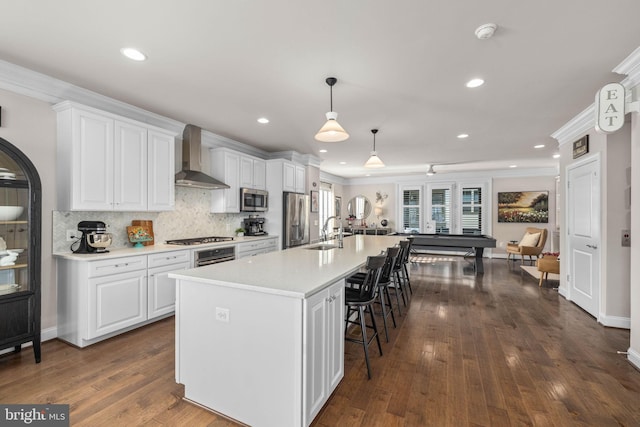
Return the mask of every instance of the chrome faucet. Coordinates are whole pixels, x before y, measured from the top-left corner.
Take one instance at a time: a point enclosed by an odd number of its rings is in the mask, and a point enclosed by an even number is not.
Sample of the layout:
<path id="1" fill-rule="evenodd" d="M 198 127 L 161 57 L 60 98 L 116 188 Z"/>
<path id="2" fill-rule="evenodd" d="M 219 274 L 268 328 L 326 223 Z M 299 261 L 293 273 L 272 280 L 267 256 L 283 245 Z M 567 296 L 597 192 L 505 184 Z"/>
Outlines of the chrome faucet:
<path id="1" fill-rule="evenodd" d="M 322 231 L 322 239 L 323 241 L 327 241 L 328 237 L 328 224 L 331 219 L 337 219 L 339 222 L 339 234 L 338 238 L 339 242 L 339 247 L 342 248 L 343 246 L 343 230 L 341 218 L 337 216 L 331 216 L 326 219 L 326 220 L 323 226 Z"/>

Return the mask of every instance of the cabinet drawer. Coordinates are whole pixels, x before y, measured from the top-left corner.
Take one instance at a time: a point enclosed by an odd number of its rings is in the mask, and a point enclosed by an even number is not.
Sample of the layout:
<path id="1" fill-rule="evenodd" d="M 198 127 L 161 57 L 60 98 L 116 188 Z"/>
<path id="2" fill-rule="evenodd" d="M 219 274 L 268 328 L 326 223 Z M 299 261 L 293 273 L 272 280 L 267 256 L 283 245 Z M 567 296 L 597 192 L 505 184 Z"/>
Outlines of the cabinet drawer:
<path id="1" fill-rule="evenodd" d="M 177 251 L 166 252 L 150 255 L 148 255 L 148 268 L 159 267 L 173 264 L 186 263 L 184 262 L 190 263 L 190 250 L 179 250 Z"/>
<path id="2" fill-rule="evenodd" d="M 89 277 L 98 277 L 108 275 L 116 274 L 143 269 L 147 269 L 147 256 L 134 256 L 132 257 L 120 258 L 89 262 Z"/>
<path id="3" fill-rule="evenodd" d="M 238 246 L 238 252 L 240 253 L 258 250 L 260 249 L 264 249 L 266 246 L 266 240 L 259 240 L 259 241 L 243 243 L 239 243 Z"/>

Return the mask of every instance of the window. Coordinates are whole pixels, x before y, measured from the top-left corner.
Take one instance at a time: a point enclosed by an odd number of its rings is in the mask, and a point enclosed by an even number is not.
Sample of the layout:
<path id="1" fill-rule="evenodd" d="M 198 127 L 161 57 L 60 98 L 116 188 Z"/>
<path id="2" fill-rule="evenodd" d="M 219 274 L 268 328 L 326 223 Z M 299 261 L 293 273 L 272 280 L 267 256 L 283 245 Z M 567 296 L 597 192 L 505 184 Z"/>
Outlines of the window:
<path id="1" fill-rule="evenodd" d="M 403 195 L 402 200 L 402 214 L 403 228 L 405 233 L 415 232 L 420 233 L 420 209 L 421 211 L 420 202 L 420 189 L 404 189 L 402 192 Z"/>
<path id="2" fill-rule="evenodd" d="M 450 188 L 443 188 L 439 189 L 432 189 L 431 194 L 431 220 L 435 222 L 435 232 L 438 233 L 449 234 L 451 230 L 451 192 L 452 192 Z"/>
<path id="3" fill-rule="evenodd" d="M 462 233 L 465 234 L 478 235 L 482 234 L 482 189 L 479 187 L 462 187 Z"/>
<path id="4" fill-rule="evenodd" d="M 319 203 L 319 235 L 322 236 L 322 229 L 327 219 L 335 214 L 335 209 L 333 192 L 332 185 L 329 183 L 320 182 Z M 333 229 L 333 219 L 327 229 L 328 233 L 331 234 Z"/>

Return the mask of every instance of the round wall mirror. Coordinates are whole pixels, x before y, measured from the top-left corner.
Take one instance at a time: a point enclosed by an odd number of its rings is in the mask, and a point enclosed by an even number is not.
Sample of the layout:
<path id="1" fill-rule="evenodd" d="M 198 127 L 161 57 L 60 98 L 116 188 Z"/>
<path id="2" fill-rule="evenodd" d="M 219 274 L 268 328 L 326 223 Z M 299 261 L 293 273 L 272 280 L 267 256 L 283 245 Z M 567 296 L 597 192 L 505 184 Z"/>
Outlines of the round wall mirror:
<path id="1" fill-rule="evenodd" d="M 361 220 L 367 218 L 371 213 L 372 206 L 369 200 L 365 196 L 361 195 L 357 195 L 350 199 L 347 206 L 348 213 L 353 216 L 357 219 Z"/>

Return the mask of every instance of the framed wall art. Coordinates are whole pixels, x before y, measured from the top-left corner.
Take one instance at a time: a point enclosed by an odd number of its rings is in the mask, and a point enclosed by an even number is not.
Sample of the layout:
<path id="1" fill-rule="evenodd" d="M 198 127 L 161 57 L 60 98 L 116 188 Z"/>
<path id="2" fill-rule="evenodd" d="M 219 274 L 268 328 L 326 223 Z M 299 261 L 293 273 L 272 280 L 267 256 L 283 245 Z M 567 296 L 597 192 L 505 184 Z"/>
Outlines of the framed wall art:
<path id="1" fill-rule="evenodd" d="M 498 222 L 503 223 L 548 223 L 549 219 L 549 212 L 548 191 L 522 191 L 518 192 L 498 192 Z"/>
<path id="2" fill-rule="evenodd" d="M 319 192 L 317 191 L 311 190 L 310 194 L 311 196 L 310 207 L 310 211 L 313 213 L 317 213 L 319 210 Z"/>

